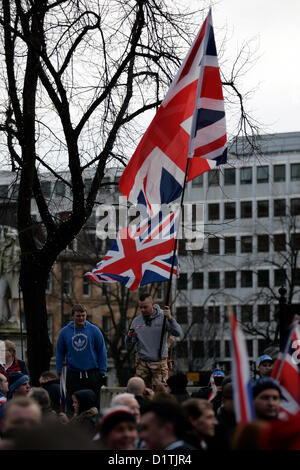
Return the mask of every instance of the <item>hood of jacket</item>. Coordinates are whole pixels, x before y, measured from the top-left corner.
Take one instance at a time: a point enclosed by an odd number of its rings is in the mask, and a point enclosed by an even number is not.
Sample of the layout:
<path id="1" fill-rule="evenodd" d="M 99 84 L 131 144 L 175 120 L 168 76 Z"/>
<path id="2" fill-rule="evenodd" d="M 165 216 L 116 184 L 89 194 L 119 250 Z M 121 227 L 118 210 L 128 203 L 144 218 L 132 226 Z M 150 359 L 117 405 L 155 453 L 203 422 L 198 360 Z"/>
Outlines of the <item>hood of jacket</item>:
<path id="1" fill-rule="evenodd" d="M 79 414 L 80 414 L 85 411 L 91 409 L 89 408 L 97 407 L 97 399 L 96 395 L 93 390 L 87 389 L 83 389 L 85 390 L 80 390 L 73 393 L 73 395 L 77 398 L 79 405 Z"/>

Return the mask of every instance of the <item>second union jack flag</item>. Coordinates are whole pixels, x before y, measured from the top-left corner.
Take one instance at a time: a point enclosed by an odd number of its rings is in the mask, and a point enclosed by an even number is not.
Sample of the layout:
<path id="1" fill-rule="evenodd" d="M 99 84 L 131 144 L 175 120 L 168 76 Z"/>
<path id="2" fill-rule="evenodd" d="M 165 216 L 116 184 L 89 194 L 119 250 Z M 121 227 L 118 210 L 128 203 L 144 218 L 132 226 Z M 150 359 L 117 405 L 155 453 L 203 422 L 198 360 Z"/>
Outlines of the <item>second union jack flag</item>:
<path id="1" fill-rule="evenodd" d="M 96 282 L 119 282 L 130 289 L 134 290 L 143 285 L 156 282 L 168 281 L 170 276 L 179 218 L 179 209 L 164 216 L 160 211 L 155 217 L 143 219 L 140 224 L 130 226 L 119 231 L 116 239 L 112 244 L 108 252 L 92 271 L 85 274 L 92 280 Z M 177 275 L 177 255 L 176 253 L 173 268 L 173 273 Z"/>

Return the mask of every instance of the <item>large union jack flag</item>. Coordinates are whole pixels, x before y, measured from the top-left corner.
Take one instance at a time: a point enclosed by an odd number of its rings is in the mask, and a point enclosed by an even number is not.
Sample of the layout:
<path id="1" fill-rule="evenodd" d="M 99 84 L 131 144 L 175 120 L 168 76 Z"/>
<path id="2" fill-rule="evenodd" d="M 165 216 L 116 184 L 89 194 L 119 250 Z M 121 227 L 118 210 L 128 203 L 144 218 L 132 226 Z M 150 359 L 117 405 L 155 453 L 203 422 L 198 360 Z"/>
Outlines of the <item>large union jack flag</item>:
<path id="1" fill-rule="evenodd" d="M 84 275 L 96 282 L 119 282 L 125 286 L 132 290 L 149 283 L 160 282 L 169 280 L 171 271 L 177 231 L 178 229 L 179 211 L 178 209 L 165 215 L 160 212 L 151 218 L 143 219 L 140 224 L 130 226 L 119 231 L 116 239 L 112 244 L 110 249 L 104 257 L 91 272 L 88 272 Z M 175 253 L 173 268 L 173 272 L 176 276 L 178 271 L 177 264 L 177 253 Z"/>
<path id="2" fill-rule="evenodd" d="M 211 10 L 209 13 L 176 76 L 171 85 L 167 94 L 124 171 L 119 183 L 120 192 L 134 204 L 142 204 L 150 208 L 150 214 L 155 213 L 152 209 L 153 204 L 167 204 L 177 199 L 181 194 L 185 177 L 188 154 L 190 157 L 187 181 L 215 167 L 226 162 L 226 130 L 223 94 L 213 30 Z"/>
<path id="3" fill-rule="evenodd" d="M 300 329 L 298 316 L 296 317 L 291 324 L 280 352 L 274 365 L 271 376 L 280 383 L 282 397 L 281 400 L 280 418 L 286 419 L 284 418 L 289 415 L 294 415 L 300 411 Z"/>

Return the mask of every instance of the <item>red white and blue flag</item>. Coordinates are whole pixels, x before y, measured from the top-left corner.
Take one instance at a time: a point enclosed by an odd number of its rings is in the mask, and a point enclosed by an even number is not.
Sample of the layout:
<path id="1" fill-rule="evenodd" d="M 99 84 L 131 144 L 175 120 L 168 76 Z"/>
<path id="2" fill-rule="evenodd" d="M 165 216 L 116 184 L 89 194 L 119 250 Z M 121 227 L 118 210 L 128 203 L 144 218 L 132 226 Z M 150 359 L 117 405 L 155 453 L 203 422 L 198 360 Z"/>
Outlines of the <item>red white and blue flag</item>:
<path id="1" fill-rule="evenodd" d="M 231 343 L 232 377 L 234 392 L 234 405 L 236 420 L 237 423 L 242 423 L 252 421 L 254 418 L 254 414 L 253 397 L 248 356 L 246 344 L 244 336 L 238 325 L 236 318 L 230 306 L 228 306 L 230 324 L 231 326 Z"/>
<path id="2" fill-rule="evenodd" d="M 167 94 L 124 171 L 119 183 L 120 192 L 134 204 L 142 204 L 150 208 L 149 214 L 155 213 L 152 206 L 156 204 L 167 204 L 177 199 L 181 194 L 184 183 L 188 154 L 190 158 L 187 176 L 188 181 L 218 165 L 226 163 L 227 158 L 224 102 L 213 29 L 211 10 L 209 13 L 176 76 L 171 85 Z"/>
<path id="3" fill-rule="evenodd" d="M 272 370 L 271 376 L 279 382 L 281 390 L 281 408 L 279 417 L 284 419 L 287 416 L 297 414 L 300 410 L 300 329 L 298 317 L 295 317 L 288 331 L 282 348 L 279 354 Z"/>
<path id="4" fill-rule="evenodd" d="M 179 208 L 164 215 L 160 212 L 153 217 L 144 219 L 137 225 L 132 225 L 119 231 L 117 236 L 103 260 L 98 263 L 95 269 L 84 274 L 92 280 L 96 282 L 119 282 L 125 286 L 132 290 L 149 283 L 168 281 L 170 277 L 179 218 Z M 176 276 L 178 272 L 177 263 L 177 253 L 175 253 L 173 272 Z"/>
<path id="5" fill-rule="evenodd" d="M 210 379 L 211 389 L 212 389 L 208 397 L 208 401 L 211 402 L 217 395 L 217 387 L 215 383 L 214 377 L 212 375 Z"/>

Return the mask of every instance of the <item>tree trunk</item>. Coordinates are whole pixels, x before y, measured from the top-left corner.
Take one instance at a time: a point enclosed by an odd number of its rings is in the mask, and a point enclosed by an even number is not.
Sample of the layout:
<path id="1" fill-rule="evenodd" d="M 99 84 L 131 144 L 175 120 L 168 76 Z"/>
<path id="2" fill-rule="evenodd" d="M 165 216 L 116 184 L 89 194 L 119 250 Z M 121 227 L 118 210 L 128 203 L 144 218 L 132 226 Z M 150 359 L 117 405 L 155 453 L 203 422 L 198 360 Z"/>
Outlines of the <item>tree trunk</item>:
<path id="1" fill-rule="evenodd" d="M 32 259 L 30 260 L 26 256 L 26 262 L 21 261 L 20 284 L 23 296 L 24 310 L 26 320 L 27 336 L 27 350 L 28 364 L 31 380 L 33 385 L 39 385 L 38 379 L 43 371 L 49 370 L 50 360 L 53 354 L 52 346 L 48 334 L 46 301 L 45 290 L 50 268 L 42 263 Z"/>

